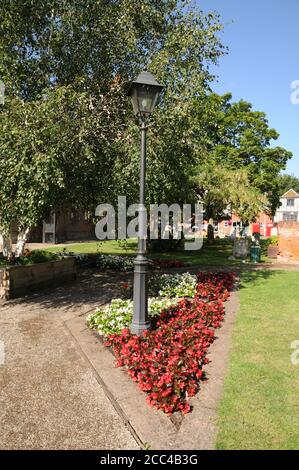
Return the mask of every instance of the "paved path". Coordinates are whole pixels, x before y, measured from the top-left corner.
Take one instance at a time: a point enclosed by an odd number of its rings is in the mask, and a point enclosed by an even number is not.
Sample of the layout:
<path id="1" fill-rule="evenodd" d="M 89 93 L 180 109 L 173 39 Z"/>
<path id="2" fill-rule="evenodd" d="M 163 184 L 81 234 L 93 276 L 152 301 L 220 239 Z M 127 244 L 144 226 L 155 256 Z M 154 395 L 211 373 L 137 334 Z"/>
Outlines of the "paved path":
<path id="1" fill-rule="evenodd" d="M 93 309 L 95 305 L 107 301 L 118 280 L 110 276 L 93 274 L 92 279 L 83 276 L 80 282 L 71 287 L 60 288 L 40 296 L 0 304 L 0 340 L 4 342 L 5 350 L 4 365 L 0 365 L 0 449 L 137 449 L 138 445 L 107 398 L 64 324 L 66 320 Z"/>
<path id="2" fill-rule="evenodd" d="M 118 283 L 127 275 L 115 274 L 98 274 L 92 271 L 80 275 L 80 280 L 73 285 L 49 291 L 42 294 L 12 301 L 0 302 L 0 341 L 4 342 L 5 352 L 4 364 L 0 366 L 0 449 L 137 449 L 138 445 L 106 396 L 78 346 L 65 325 L 66 321 L 92 310 L 98 305 L 106 302 L 117 293 Z M 274 269 L 298 270 L 298 266 L 275 265 Z"/>

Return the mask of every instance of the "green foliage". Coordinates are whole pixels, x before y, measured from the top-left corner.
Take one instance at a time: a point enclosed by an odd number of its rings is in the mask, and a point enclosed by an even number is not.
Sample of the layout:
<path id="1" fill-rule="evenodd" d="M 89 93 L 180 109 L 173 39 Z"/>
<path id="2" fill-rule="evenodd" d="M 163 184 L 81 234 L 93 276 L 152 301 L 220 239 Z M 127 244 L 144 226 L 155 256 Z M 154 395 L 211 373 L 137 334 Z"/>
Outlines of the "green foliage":
<path id="1" fill-rule="evenodd" d="M 27 255 L 16 259 L 12 258 L 8 260 L 0 254 L 0 266 L 6 266 L 18 264 L 22 265 L 26 265 L 37 264 L 46 262 L 55 261 L 59 260 L 59 256 L 57 254 L 49 252 L 50 251 L 40 250 L 34 250 Z"/>
<path id="2" fill-rule="evenodd" d="M 153 121 L 149 123 L 148 134 L 147 195 L 147 203 L 193 203 L 196 199 L 189 173 L 200 157 L 199 151 L 203 144 L 196 120 L 195 102 L 202 103 L 202 98 L 209 92 L 209 84 L 213 78 L 209 70 L 209 65 L 216 64 L 218 59 L 224 52 L 218 36 L 222 28 L 217 15 L 211 14 L 205 16 L 195 8 L 186 14 L 182 9 L 175 14 L 167 24 L 165 36 L 160 46 L 151 53 L 149 67 L 159 81 L 164 85 L 164 89 L 160 105 L 155 112 Z M 117 160 L 115 164 L 114 180 L 120 194 L 126 194 L 129 202 L 136 202 L 138 196 L 139 146 L 139 133 L 136 124 L 131 121 L 126 127 L 117 154 Z"/>
<path id="3" fill-rule="evenodd" d="M 118 120 L 115 115 L 109 117 L 113 108 L 112 101 L 115 100 L 117 84 L 103 100 L 89 97 L 86 93 L 75 92 L 71 87 L 60 87 L 48 92 L 48 98 L 43 101 L 25 102 L 17 98 L 7 100 L 2 112 L 0 124 L 0 184 L 2 189 L 0 196 L 0 221 L 3 231 L 8 229 L 13 219 L 21 230 L 35 225 L 48 214 L 51 208 L 59 209 L 68 204 L 87 206 L 92 203 L 106 201 L 109 196 L 109 188 L 106 183 L 111 176 L 113 154 L 110 139 L 118 139 L 114 131 L 117 127 Z M 104 124 L 100 126 L 101 119 Z"/>
<path id="4" fill-rule="evenodd" d="M 59 259 L 59 256 L 54 253 L 49 252 L 44 250 L 35 250 L 31 252 L 29 256 L 25 256 L 20 259 L 21 264 L 37 264 L 51 261 L 55 261 Z"/>
<path id="5" fill-rule="evenodd" d="M 27 0 L 21 3 L 6 0 L 1 20 L 0 75 L 6 85 L 7 102 L 1 110 L 0 137 L 0 184 L 3 189 L 0 201 L 0 223 L 2 231 L 8 233 L 12 221 L 16 222 L 20 231 L 34 226 L 53 209 L 58 210 L 64 205 L 92 207 L 102 202 L 114 202 L 119 194 L 126 194 L 130 202 L 137 202 L 139 158 L 139 132 L 133 120 L 131 105 L 126 95 L 127 83 L 140 69 L 149 68 L 165 86 L 160 106 L 155 115 L 154 128 L 150 123 L 147 192 L 148 202 L 189 202 L 194 197 L 188 174 L 197 157 L 192 151 L 195 140 L 189 130 L 190 124 L 192 97 L 205 94 L 213 77 L 209 71 L 209 64 L 215 64 L 223 51 L 218 34 L 222 27 L 216 14 L 205 15 L 190 1 L 168 0 L 160 2 L 153 0 L 142 1 L 137 9 L 134 0 L 106 1 L 96 0 L 87 6 L 83 0 L 66 2 L 51 0 L 47 2 Z"/>
<path id="6" fill-rule="evenodd" d="M 70 0 L 63 2 L 56 0 L 26 0 L 19 2 L 4 0 L 1 11 L 1 53 L 0 74 L 7 85 L 8 90 L 25 98 L 35 99 L 46 88 L 53 86 L 62 86 L 74 84 L 76 89 L 95 89 L 100 86 L 103 90 L 109 88 L 109 84 L 117 74 L 124 77 L 136 72 L 163 43 L 167 36 L 168 24 L 176 21 L 182 2 L 175 0 L 167 0 L 160 2 L 153 0 L 145 0 L 136 8 L 136 0 L 96 0 L 92 1 L 80 0 Z"/>
<path id="7" fill-rule="evenodd" d="M 299 193 L 299 178 L 294 175 L 284 174 L 278 176 L 278 185 L 280 196 L 281 196 L 291 189 Z"/>
<path id="8" fill-rule="evenodd" d="M 260 239 L 260 244 L 262 252 L 262 255 L 266 257 L 268 256 L 268 250 L 269 246 L 278 246 L 278 237 L 276 236 L 272 236 L 265 239 Z"/>
<path id="9" fill-rule="evenodd" d="M 96 265 L 102 270 L 107 270 L 126 271 L 130 271 L 134 270 L 134 258 L 130 256 L 123 256 L 103 254 L 98 254 L 97 256 Z"/>
<path id="10" fill-rule="evenodd" d="M 153 253 L 174 252 L 180 249 L 182 249 L 184 241 L 182 237 L 182 239 L 177 239 L 169 238 L 169 240 L 160 238 L 156 239 L 158 240 L 152 240 L 148 239 L 147 246 L 149 253 Z"/>
<path id="11" fill-rule="evenodd" d="M 279 204 L 278 176 L 281 171 L 285 169 L 287 161 L 292 157 L 291 153 L 280 147 L 272 147 L 273 142 L 280 137 L 276 130 L 269 127 L 265 113 L 254 111 L 251 104 L 242 100 L 235 103 L 231 101 L 231 94 L 220 96 L 212 94 L 205 99 L 210 105 L 201 107 L 202 111 L 199 116 L 204 124 L 207 147 L 205 165 L 219 166 L 229 170 L 239 170 L 246 169 L 250 185 L 261 194 L 267 196 L 269 213 L 274 213 Z"/>
<path id="12" fill-rule="evenodd" d="M 218 220 L 222 218 L 230 218 L 232 211 L 239 216 L 243 222 L 251 222 L 263 209 L 267 207 L 267 200 L 255 186 L 249 181 L 248 169 L 243 169 L 231 170 L 224 166 L 218 165 L 212 162 L 203 166 L 198 170 L 198 174 L 194 179 L 199 196 L 204 203 L 205 220 L 213 219 Z"/>
<path id="13" fill-rule="evenodd" d="M 278 244 L 278 240 L 279 242 L 278 236 L 272 236 L 270 237 L 269 238 L 269 244 L 273 246 L 277 246 Z"/>
<path id="14" fill-rule="evenodd" d="M 191 203 L 196 201 L 197 193 L 192 176 L 195 170 L 207 169 L 207 162 L 213 162 L 213 171 L 217 166 L 238 169 L 247 168 L 248 180 L 255 190 L 268 195 L 272 212 L 277 205 L 277 177 L 291 155 L 283 149 L 270 147 L 270 141 L 278 139 L 278 133 L 269 127 L 264 114 L 252 111 L 251 105 L 243 101 L 231 103 L 231 95 L 220 96 L 211 93 L 210 86 L 213 79 L 210 69 L 225 52 L 219 38 L 222 27 L 217 14 L 204 15 L 195 3 L 187 0 L 142 0 L 136 9 L 136 0 L 96 0 L 87 4 L 84 0 L 57 1 L 25 0 L 21 2 L 5 0 L 3 4 L 0 31 L 0 75 L 6 86 L 7 99 L 0 111 L 0 231 L 8 233 L 13 220 L 21 232 L 39 223 L 52 209 L 63 210 L 65 206 L 92 208 L 102 202 L 115 203 L 118 195 L 126 194 L 129 203 L 137 202 L 139 181 L 139 134 L 126 93 L 128 83 L 141 69 L 148 68 L 164 86 L 162 97 L 148 130 L 147 203 Z M 246 221 L 257 210 L 257 201 L 253 208 L 248 188 L 240 205 Z"/>

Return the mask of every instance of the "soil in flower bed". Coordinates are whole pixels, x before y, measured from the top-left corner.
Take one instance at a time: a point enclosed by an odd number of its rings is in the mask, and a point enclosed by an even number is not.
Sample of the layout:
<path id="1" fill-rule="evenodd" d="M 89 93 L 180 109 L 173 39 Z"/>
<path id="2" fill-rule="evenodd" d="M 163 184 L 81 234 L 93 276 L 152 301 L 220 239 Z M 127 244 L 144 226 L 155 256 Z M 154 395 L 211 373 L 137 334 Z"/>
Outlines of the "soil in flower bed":
<path id="1" fill-rule="evenodd" d="M 178 411 L 184 414 L 192 411 L 188 400 L 199 391 L 200 383 L 204 378 L 204 367 L 209 361 L 207 355 L 209 347 L 215 341 L 215 330 L 221 327 L 225 313 L 223 302 L 228 299 L 236 278 L 233 273 L 200 273 L 197 277 L 198 281 L 195 299 L 182 299 L 176 306 L 163 311 L 156 324 L 156 329 L 145 332 L 139 337 L 130 333 L 129 329 L 125 329 L 119 334 L 110 335 L 105 343 L 106 346 L 111 347 L 116 358 L 116 367 L 124 366 L 134 382 L 136 382 L 140 390 L 144 391 L 147 395 L 146 399 L 149 405 L 161 410 L 169 415 Z"/>

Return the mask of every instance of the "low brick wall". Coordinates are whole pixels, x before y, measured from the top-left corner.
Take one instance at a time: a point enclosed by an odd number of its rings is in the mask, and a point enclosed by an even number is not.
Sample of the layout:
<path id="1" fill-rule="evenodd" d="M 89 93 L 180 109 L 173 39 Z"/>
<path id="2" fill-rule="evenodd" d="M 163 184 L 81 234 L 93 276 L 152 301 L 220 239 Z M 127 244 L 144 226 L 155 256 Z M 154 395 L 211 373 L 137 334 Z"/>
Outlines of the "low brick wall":
<path id="1" fill-rule="evenodd" d="M 17 297 L 46 288 L 54 286 L 58 286 L 66 282 L 72 281 L 76 279 L 76 269 L 75 258 L 71 257 L 60 260 L 42 263 L 33 265 L 21 266 L 11 266 L 0 269 L 0 298 L 4 299 L 8 299 Z"/>
<path id="2" fill-rule="evenodd" d="M 299 260 L 299 222 L 281 222 L 278 226 L 278 243 L 279 257 L 283 259 L 292 259 Z"/>

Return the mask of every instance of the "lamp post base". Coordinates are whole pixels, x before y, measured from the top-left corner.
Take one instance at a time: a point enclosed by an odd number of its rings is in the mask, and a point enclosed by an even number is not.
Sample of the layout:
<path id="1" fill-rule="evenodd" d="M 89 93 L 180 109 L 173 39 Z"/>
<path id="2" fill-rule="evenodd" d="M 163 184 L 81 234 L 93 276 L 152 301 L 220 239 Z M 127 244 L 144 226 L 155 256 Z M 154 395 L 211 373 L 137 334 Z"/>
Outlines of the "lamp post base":
<path id="1" fill-rule="evenodd" d="M 145 331 L 150 329 L 151 325 L 148 316 L 148 260 L 144 254 L 138 254 L 134 262 L 135 267 L 134 270 L 134 296 L 133 300 L 134 304 L 133 313 L 133 319 L 130 328 L 131 333 L 139 336 Z"/>

